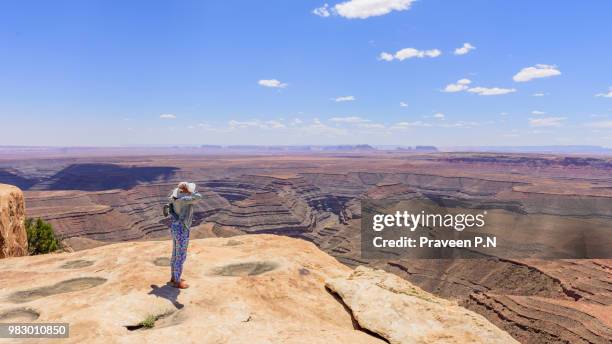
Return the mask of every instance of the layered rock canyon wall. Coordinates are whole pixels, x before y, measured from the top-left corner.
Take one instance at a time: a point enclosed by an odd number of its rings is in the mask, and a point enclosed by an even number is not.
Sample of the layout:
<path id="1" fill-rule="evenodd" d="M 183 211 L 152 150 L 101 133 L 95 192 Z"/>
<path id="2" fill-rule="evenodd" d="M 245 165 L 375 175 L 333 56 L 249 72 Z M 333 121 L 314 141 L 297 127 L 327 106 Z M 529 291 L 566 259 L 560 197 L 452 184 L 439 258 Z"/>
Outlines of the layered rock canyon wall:
<path id="1" fill-rule="evenodd" d="M 569 260 L 500 259 L 496 257 L 467 260 L 364 260 L 360 254 L 360 199 L 407 199 L 423 197 L 464 205 L 485 204 L 489 207 L 512 213 L 554 217 L 559 225 L 571 220 L 608 227 L 612 216 L 612 170 L 609 159 L 501 154 L 457 154 L 411 155 L 377 153 L 370 155 L 355 155 L 158 157 L 62 161 L 56 160 L 39 163 L 15 164 L 10 177 L 29 185 L 26 195 L 30 216 L 45 218 L 53 224 L 60 235 L 75 241 L 74 248 L 94 246 L 102 242 L 151 239 L 167 235 L 167 219 L 161 218 L 161 207 L 168 192 L 181 180 L 191 180 L 198 183 L 206 198 L 196 207 L 194 237 L 229 236 L 240 234 L 274 233 L 306 239 L 348 266 L 366 265 L 391 272 L 438 296 L 453 300 L 484 316 L 523 343 L 608 343 L 612 338 L 610 319 L 612 300 L 611 277 L 612 263 L 609 259 Z M 98 165 L 105 174 L 91 173 Z"/>

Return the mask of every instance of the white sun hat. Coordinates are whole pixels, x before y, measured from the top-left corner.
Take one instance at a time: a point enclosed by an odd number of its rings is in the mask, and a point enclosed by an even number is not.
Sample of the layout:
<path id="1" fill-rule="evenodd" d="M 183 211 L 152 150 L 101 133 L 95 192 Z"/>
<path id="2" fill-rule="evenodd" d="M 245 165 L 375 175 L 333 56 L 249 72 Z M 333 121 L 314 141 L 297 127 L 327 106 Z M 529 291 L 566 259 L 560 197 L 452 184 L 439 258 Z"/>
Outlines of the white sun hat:
<path id="1" fill-rule="evenodd" d="M 187 189 L 190 193 L 194 193 L 196 189 L 196 183 L 180 182 L 177 187 L 177 188 L 174 189 L 171 194 L 171 197 L 176 198 L 178 198 L 178 194 L 180 193 L 180 188 L 184 187 L 188 188 Z"/>
<path id="2" fill-rule="evenodd" d="M 196 184 L 194 183 L 187 183 L 187 189 L 190 193 L 194 193 L 196 189 Z"/>

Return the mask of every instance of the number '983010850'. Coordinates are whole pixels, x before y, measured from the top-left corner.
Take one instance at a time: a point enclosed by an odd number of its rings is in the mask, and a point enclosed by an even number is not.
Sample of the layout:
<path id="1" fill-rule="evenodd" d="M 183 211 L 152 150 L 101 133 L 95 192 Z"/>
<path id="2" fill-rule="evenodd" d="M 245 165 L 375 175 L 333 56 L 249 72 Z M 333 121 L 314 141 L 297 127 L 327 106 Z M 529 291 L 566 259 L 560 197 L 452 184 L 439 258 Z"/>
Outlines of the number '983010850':
<path id="1" fill-rule="evenodd" d="M 0 338 L 66 338 L 69 334 L 69 323 L 12 323 L 14 324 L 5 323 L 0 325 Z"/>

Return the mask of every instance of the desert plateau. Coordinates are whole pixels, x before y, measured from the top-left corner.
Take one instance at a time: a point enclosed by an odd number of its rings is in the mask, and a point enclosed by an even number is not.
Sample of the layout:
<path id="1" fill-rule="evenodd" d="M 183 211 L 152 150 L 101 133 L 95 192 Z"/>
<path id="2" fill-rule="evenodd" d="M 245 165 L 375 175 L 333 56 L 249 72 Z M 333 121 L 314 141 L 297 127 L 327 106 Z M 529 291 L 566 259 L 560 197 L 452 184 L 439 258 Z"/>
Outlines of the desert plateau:
<path id="1" fill-rule="evenodd" d="M 205 199 L 196 207 L 192 238 L 249 238 L 249 234 L 272 234 L 291 237 L 312 243 L 348 268 L 365 267 L 387 271 L 438 297 L 452 301 L 478 314 L 522 343 L 609 343 L 612 338 L 612 260 L 606 258 L 553 260 L 488 257 L 473 259 L 363 259 L 360 254 L 360 199 L 372 199 L 424 197 L 467 203 L 486 203 L 492 209 L 542 216 L 554 216 L 560 227 L 563 221 L 590 221 L 610 230 L 609 222 L 612 217 L 612 159 L 602 156 L 493 153 L 453 153 L 382 151 L 350 151 L 310 153 L 235 153 L 143 154 L 106 156 L 99 154 L 21 158 L 17 156 L 4 156 L 0 161 L 0 183 L 16 185 L 24 191 L 27 216 L 50 221 L 70 251 L 103 252 L 104 247 L 131 247 L 105 244 L 121 242 L 159 241 L 169 238 L 168 221 L 161 214 L 161 208 L 170 190 L 181 180 L 194 180 Z M 8 271 L 7 261 L 1 261 L 3 271 Z M 196 257 L 187 264 L 199 265 Z"/>

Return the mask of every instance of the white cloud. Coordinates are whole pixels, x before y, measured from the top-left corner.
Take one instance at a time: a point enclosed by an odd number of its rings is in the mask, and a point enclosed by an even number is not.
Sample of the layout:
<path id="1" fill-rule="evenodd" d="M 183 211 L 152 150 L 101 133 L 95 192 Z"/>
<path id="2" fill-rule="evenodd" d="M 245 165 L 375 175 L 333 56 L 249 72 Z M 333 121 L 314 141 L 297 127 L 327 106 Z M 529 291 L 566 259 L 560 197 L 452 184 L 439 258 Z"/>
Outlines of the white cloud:
<path id="1" fill-rule="evenodd" d="M 483 123 L 476 122 L 472 121 L 466 121 L 448 122 L 444 120 L 444 114 L 438 113 L 432 116 L 440 121 L 432 122 L 433 123 L 420 121 L 406 122 L 402 122 L 396 123 L 389 127 L 389 129 L 394 130 L 405 130 L 416 127 L 427 127 L 450 128 L 461 128 L 461 129 L 477 127 L 483 125 Z"/>
<path id="2" fill-rule="evenodd" d="M 406 102 L 402 101 L 401 100 L 399 104 L 401 108 L 402 107 L 408 107 L 408 104 Z"/>
<path id="3" fill-rule="evenodd" d="M 506 112 L 501 112 L 500 115 L 502 116 L 506 116 L 509 114 Z"/>
<path id="4" fill-rule="evenodd" d="M 529 67 L 524 68 L 513 76 L 513 80 L 517 82 L 526 82 L 535 79 L 539 78 L 543 78 L 561 75 L 561 73 L 556 66 L 550 65 L 541 64 L 537 64 L 537 65 Z"/>
<path id="5" fill-rule="evenodd" d="M 502 95 L 510 93 L 516 92 L 516 89 L 502 88 L 495 87 L 491 88 L 481 87 L 475 87 L 467 89 L 467 92 L 473 93 L 477 94 L 481 96 L 487 96 Z"/>
<path id="6" fill-rule="evenodd" d="M 530 118 L 529 121 L 529 125 L 533 127 L 558 127 L 562 125 L 563 124 L 562 122 L 567 118 L 563 117 L 541 117 L 539 118 Z"/>
<path id="7" fill-rule="evenodd" d="M 287 127 L 280 122 L 272 120 L 266 121 L 254 120 L 244 121 L 230 120 L 228 123 L 229 128 L 232 129 L 259 128 L 257 129 L 282 129 Z"/>
<path id="8" fill-rule="evenodd" d="M 329 121 L 339 123 L 347 123 L 351 124 L 364 123 L 370 122 L 370 120 L 359 117 L 353 116 L 350 116 L 346 117 L 334 117 L 329 119 Z"/>
<path id="9" fill-rule="evenodd" d="M 537 97 L 541 97 L 545 96 L 545 93 L 535 93 L 531 96 Z"/>
<path id="10" fill-rule="evenodd" d="M 278 88 L 284 88 L 288 86 L 288 84 L 280 82 L 279 80 L 273 79 L 263 79 L 258 81 L 258 84 L 265 87 Z"/>
<path id="11" fill-rule="evenodd" d="M 385 15 L 393 11 L 401 11 L 408 10 L 415 0 L 351 0 L 334 5 L 334 13 L 345 18 L 353 19 L 356 18 L 363 19 L 374 16 L 380 16 Z"/>
<path id="12" fill-rule="evenodd" d="M 534 110 L 530 112 L 534 115 L 541 115 L 546 114 L 546 112 L 535 110 Z"/>
<path id="13" fill-rule="evenodd" d="M 416 57 L 420 58 L 427 57 L 436 57 L 442 54 L 439 49 L 424 50 L 418 50 L 414 48 L 405 48 L 395 53 L 395 58 L 401 61 L 402 60 Z"/>
<path id="14" fill-rule="evenodd" d="M 274 129 L 282 129 L 286 127 L 285 125 L 278 121 L 270 120 L 265 123 L 269 128 Z"/>
<path id="15" fill-rule="evenodd" d="M 381 52 L 379 56 L 379 60 L 390 61 L 391 61 L 395 58 L 394 57 L 392 54 L 384 52 Z"/>
<path id="16" fill-rule="evenodd" d="M 483 96 L 501 95 L 516 92 L 516 89 L 503 88 L 495 87 L 491 88 L 483 87 L 468 87 L 473 82 L 470 80 L 465 78 L 459 80 L 455 83 L 449 84 L 441 91 L 451 93 L 465 91 Z"/>
<path id="17" fill-rule="evenodd" d="M 385 125 L 378 123 L 361 123 L 360 122 L 359 127 L 366 129 L 384 129 L 385 127 Z"/>
<path id="18" fill-rule="evenodd" d="M 612 87 L 609 87 L 608 92 L 606 93 L 599 93 L 594 96 L 599 97 L 612 98 Z"/>
<path id="19" fill-rule="evenodd" d="M 465 121 L 457 121 L 459 122 L 439 124 L 440 127 L 449 128 L 471 128 L 479 126 L 483 125 L 482 124 L 478 122 L 470 121 L 471 122 Z"/>
<path id="20" fill-rule="evenodd" d="M 256 127 L 260 127 L 260 123 L 257 121 L 244 121 L 230 120 L 228 123 L 229 127 L 232 128 L 241 128 Z"/>
<path id="21" fill-rule="evenodd" d="M 312 11 L 312 13 L 318 16 L 323 17 L 329 17 L 331 14 L 329 6 L 326 2 L 323 6 L 316 8 Z"/>
<path id="22" fill-rule="evenodd" d="M 321 122 L 318 118 L 314 118 L 311 123 L 300 127 L 299 134 L 303 134 L 304 133 L 310 135 L 322 135 L 334 137 L 335 136 L 343 136 L 347 134 L 347 130 L 344 128 L 336 128 L 325 124 Z"/>
<path id="23" fill-rule="evenodd" d="M 392 54 L 385 52 L 380 53 L 379 60 L 390 61 L 396 59 L 402 61 L 406 59 L 415 58 L 423 58 L 428 57 L 433 58 L 437 57 L 441 55 L 441 51 L 437 49 L 424 50 L 420 50 L 413 48 L 405 48 L 398 51 L 394 54 Z"/>
<path id="24" fill-rule="evenodd" d="M 456 83 L 452 84 L 448 84 L 443 91 L 444 92 L 454 93 L 455 92 L 459 92 L 467 89 L 469 84 L 471 83 L 471 80 L 467 79 L 464 78 L 457 81 Z"/>
<path id="25" fill-rule="evenodd" d="M 337 102 L 340 102 L 353 101 L 357 99 L 353 96 L 342 96 L 334 98 L 331 99 Z"/>
<path id="26" fill-rule="evenodd" d="M 159 117 L 162 119 L 176 119 L 176 115 L 172 114 L 161 114 Z"/>
<path id="27" fill-rule="evenodd" d="M 413 127 L 429 127 L 433 126 L 429 123 L 424 122 L 420 121 L 414 121 L 412 122 L 399 122 L 394 124 L 390 129 L 399 129 L 399 130 L 412 128 Z"/>
<path id="28" fill-rule="evenodd" d="M 444 88 L 443 92 L 453 93 L 455 92 L 459 92 L 467 89 L 468 87 L 464 85 L 456 84 L 449 84 Z"/>
<path id="29" fill-rule="evenodd" d="M 477 48 L 475 47 L 469 43 L 465 42 L 462 47 L 458 48 L 455 49 L 454 52 L 455 55 L 464 55 L 470 53 L 468 52 Z"/>
<path id="30" fill-rule="evenodd" d="M 612 120 L 605 120 L 607 121 L 602 121 L 592 122 L 585 124 L 586 126 L 594 128 L 603 129 L 612 129 Z"/>

